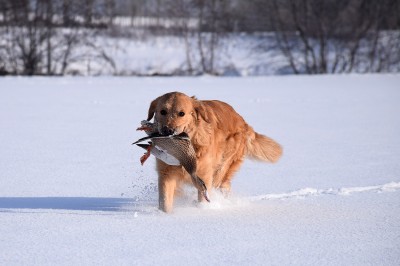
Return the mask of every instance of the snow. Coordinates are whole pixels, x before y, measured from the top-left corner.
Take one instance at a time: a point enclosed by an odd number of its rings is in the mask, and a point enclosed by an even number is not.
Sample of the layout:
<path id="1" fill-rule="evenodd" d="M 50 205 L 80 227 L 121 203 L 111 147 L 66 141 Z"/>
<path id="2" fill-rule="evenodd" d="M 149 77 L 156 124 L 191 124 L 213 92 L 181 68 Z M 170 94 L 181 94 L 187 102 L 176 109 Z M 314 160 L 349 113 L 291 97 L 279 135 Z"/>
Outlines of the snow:
<path id="1" fill-rule="evenodd" d="M 2 265 L 189 265 L 400 265 L 400 147 L 399 90 L 400 74 L 381 75 L 294 76 L 233 78 L 134 78 L 98 77 L 34 78 L 8 77 L 0 79 L 0 261 Z M 234 178 L 232 196 L 227 200 L 216 192 L 211 193 L 211 203 L 194 204 L 194 189 L 189 187 L 186 194 L 176 202 L 173 214 L 167 215 L 157 210 L 157 179 L 152 156 L 142 167 L 138 161 L 144 150 L 130 144 L 144 134 L 135 130 L 146 116 L 149 103 L 160 94 L 176 90 L 205 99 L 218 99 L 230 103 L 256 131 L 270 136 L 283 145 L 285 154 L 277 164 L 263 164 L 248 160 Z"/>

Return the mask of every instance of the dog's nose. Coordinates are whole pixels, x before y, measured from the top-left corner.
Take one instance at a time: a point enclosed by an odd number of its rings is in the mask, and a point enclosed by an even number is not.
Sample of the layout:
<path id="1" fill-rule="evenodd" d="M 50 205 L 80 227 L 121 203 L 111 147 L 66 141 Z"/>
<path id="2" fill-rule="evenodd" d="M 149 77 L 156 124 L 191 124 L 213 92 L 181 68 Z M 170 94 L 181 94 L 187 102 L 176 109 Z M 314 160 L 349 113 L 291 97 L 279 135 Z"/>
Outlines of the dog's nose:
<path id="1" fill-rule="evenodd" d="M 162 127 L 162 134 L 165 135 L 170 135 L 174 133 L 174 130 L 166 126 Z"/>

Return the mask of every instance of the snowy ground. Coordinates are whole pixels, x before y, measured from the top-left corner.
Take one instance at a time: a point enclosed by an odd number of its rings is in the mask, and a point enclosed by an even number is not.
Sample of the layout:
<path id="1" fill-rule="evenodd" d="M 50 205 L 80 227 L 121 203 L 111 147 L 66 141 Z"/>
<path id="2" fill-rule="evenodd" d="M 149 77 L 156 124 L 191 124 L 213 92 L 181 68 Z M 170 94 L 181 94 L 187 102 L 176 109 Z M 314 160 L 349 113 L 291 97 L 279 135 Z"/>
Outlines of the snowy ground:
<path id="1" fill-rule="evenodd" d="M 400 75 L 338 75 L 340 76 L 232 78 L 2 78 L 0 82 L 0 265 L 289 265 L 400 265 L 400 86 Z M 157 184 L 153 158 L 140 167 L 139 158 L 143 151 L 129 144 L 144 134 L 134 130 L 145 116 L 149 102 L 161 93 L 178 90 L 202 99 L 219 99 L 229 103 L 258 131 L 276 139 L 285 148 L 282 160 L 274 165 L 247 161 L 234 179 L 232 197 L 226 201 L 214 193 L 211 204 L 196 206 L 193 202 L 192 188 L 188 188 L 187 196 L 177 202 L 172 216 L 157 211 Z"/>

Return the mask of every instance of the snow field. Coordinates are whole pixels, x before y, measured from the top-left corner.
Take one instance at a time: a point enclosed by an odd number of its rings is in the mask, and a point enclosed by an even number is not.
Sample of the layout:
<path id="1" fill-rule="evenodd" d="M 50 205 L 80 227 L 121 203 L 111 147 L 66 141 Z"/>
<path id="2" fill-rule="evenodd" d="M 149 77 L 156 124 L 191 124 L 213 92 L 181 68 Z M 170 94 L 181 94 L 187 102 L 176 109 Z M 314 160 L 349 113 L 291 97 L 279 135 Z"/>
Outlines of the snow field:
<path id="1" fill-rule="evenodd" d="M 156 264 L 175 265 L 380 265 L 400 265 L 400 162 L 399 75 L 306 76 L 244 78 L 115 78 L 111 77 L 89 78 L 0 78 L 0 265 L 152 265 Z M 145 117 L 150 101 L 164 93 L 177 90 L 204 99 L 218 99 L 230 103 L 257 132 L 269 135 L 284 146 L 284 156 L 274 165 L 247 161 L 234 178 L 231 198 L 225 199 L 215 192 L 211 196 L 212 204 L 194 204 L 193 188 L 188 188 L 185 196 L 177 201 L 173 215 L 167 215 L 157 210 L 157 183 L 153 157 L 142 167 L 139 162 L 142 149 L 129 145 L 143 134 L 134 130 Z"/>

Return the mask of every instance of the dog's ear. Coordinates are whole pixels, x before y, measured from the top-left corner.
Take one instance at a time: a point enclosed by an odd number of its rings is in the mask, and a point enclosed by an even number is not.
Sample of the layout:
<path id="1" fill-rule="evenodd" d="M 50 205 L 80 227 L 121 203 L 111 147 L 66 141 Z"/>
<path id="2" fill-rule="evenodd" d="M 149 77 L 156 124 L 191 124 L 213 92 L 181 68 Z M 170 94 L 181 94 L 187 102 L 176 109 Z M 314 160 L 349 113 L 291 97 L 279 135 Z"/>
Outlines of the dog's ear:
<path id="1" fill-rule="evenodd" d="M 207 111 L 203 103 L 200 102 L 202 101 L 195 100 L 194 103 L 194 108 L 197 121 L 199 118 L 199 116 L 202 117 L 205 122 L 210 123 L 208 116 L 208 115 Z"/>
<path id="2" fill-rule="evenodd" d="M 155 111 L 156 108 L 159 100 L 161 98 L 159 97 L 157 98 L 151 102 L 148 112 L 147 122 L 148 121 L 149 121 L 153 118 Z"/>

